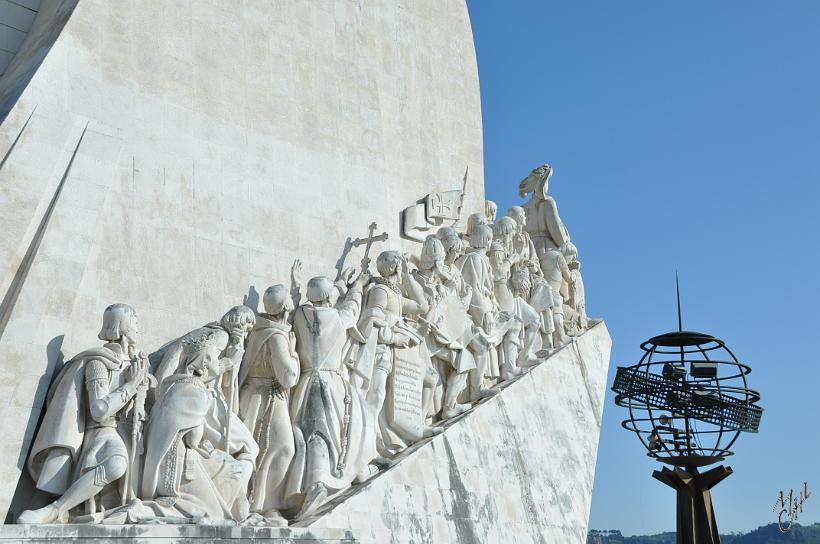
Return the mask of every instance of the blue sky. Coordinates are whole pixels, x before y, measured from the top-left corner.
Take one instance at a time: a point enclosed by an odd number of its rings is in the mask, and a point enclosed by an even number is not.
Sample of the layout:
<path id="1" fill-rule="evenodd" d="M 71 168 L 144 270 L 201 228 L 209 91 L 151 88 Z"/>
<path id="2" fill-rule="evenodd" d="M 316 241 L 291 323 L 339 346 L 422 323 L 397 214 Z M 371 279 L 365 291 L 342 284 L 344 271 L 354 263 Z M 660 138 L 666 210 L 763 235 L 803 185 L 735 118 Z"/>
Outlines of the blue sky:
<path id="1" fill-rule="evenodd" d="M 520 1 L 468 0 L 477 52 L 483 105 L 486 191 L 502 210 L 518 202 L 517 183 L 534 167 L 548 161 L 556 170 L 550 187 L 582 258 L 589 313 L 605 318 L 614 342 L 609 382 L 616 366 L 637 362 L 641 341 L 676 328 L 674 272 L 681 273 L 684 329 L 705 331 L 725 340 L 738 356 L 753 367 L 750 383 L 762 393 L 765 410 L 759 435 L 742 435 L 728 464 L 736 471 L 713 492 L 720 531 L 746 530 L 775 521 L 772 510 L 778 490 L 803 486 L 820 490 L 820 409 L 820 359 L 813 341 L 818 332 L 820 245 L 820 2 L 795 0 L 784 2 L 741 0 L 670 2 L 630 1 Z M 619 427 L 626 411 L 614 406 L 608 390 L 599 451 L 590 527 L 642 534 L 674 529 L 674 493 L 649 476 L 659 465 L 647 458 L 636 438 Z M 807 500 L 799 522 L 820 522 L 820 494 Z"/>

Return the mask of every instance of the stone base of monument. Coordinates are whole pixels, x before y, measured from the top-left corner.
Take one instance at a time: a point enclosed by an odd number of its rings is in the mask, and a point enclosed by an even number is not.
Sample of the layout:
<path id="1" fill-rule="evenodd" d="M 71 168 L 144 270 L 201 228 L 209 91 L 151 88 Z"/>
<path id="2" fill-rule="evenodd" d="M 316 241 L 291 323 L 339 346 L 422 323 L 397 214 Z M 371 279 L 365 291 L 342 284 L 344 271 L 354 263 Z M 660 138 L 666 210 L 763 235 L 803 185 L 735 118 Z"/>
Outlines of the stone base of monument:
<path id="1" fill-rule="evenodd" d="M 179 525 L 75 525 L 10 525 L 0 526 L 0 543 L 52 544 L 56 542 L 63 543 L 106 544 L 110 543 L 147 544 L 167 543 L 180 544 L 215 544 L 245 542 L 249 541 L 274 544 L 347 543 L 359 542 L 353 531 L 337 529 L 291 528 Z"/>
<path id="2" fill-rule="evenodd" d="M 379 475 L 336 496 L 312 517 L 287 528 L 150 525 L 110 526 L 95 525 L 0 526 L 0 542 L 45 542 L 214 543 L 246 541 L 278 543 L 355 542 L 378 544 L 389 542 L 459 543 L 536 542 L 585 543 L 611 344 L 607 329 L 603 321 L 591 321 L 589 330 L 521 377 L 504 385 L 501 392 L 447 423 L 444 433 L 412 445 Z"/>

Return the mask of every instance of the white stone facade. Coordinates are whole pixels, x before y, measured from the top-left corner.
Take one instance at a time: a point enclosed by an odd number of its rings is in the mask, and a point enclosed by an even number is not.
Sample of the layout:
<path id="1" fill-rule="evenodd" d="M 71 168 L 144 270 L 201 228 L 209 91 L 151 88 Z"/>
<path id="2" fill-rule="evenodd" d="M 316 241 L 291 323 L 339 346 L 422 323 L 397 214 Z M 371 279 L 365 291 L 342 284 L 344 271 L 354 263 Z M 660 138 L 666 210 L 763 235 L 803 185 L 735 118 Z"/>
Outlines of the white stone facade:
<path id="1" fill-rule="evenodd" d="M 255 306 L 267 284 L 287 280 L 290 263 L 297 256 L 310 265 L 305 275 L 332 273 L 348 236 L 364 236 L 371 221 L 389 233 L 391 247 L 399 246 L 399 211 L 431 191 L 459 189 L 465 168 L 469 167 L 465 212 L 483 209 L 482 127 L 477 70 L 467 9 L 461 0 L 427 2 L 292 0 L 281 2 L 166 1 L 44 0 L 29 37 L 0 82 L 0 101 L 7 112 L 0 131 L 0 255 L 0 289 L 5 295 L 0 313 L 0 401 L 4 415 L 0 424 L 0 515 L 5 516 L 15 491 L 59 351 L 67 358 L 95 342 L 101 310 L 112 301 L 127 301 L 138 308 L 145 346 L 158 347 L 172 337 L 211 320 L 236 303 Z M 358 264 L 360 249 L 348 256 L 348 264 Z"/>

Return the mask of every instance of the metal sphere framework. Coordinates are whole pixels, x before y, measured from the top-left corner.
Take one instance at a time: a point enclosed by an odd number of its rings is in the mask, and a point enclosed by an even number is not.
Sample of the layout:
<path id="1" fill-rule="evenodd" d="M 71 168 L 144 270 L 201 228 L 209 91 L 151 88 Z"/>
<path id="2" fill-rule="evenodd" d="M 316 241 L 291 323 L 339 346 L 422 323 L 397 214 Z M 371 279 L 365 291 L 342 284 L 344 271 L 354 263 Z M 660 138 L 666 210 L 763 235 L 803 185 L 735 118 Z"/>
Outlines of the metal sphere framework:
<path id="1" fill-rule="evenodd" d="M 741 432 L 757 432 L 763 409 L 755 404 L 761 399 L 759 393 L 748 387 L 747 377 L 752 368 L 738 360 L 724 342 L 707 334 L 685 331 L 677 331 L 654 337 L 640 345 L 645 354 L 636 365 L 618 368 L 612 389 L 616 393 L 615 404 L 629 409 L 629 419 L 623 421 L 622 426 L 636 434 L 646 448 L 649 456 L 671 465 L 695 468 L 718 462 L 733 454 L 731 449 Z"/>

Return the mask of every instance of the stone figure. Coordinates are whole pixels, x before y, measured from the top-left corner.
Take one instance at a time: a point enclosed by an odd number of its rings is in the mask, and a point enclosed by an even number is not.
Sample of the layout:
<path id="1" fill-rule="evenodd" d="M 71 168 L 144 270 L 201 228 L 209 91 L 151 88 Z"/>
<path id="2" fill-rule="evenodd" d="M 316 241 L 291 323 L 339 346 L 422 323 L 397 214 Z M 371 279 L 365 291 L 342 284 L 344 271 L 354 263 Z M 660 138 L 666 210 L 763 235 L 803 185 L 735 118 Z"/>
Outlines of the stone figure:
<path id="1" fill-rule="evenodd" d="M 572 276 L 563 253 L 556 248 L 549 248 L 543 255 L 541 259 L 541 265 L 545 280 L 551 286 L 554 303 L 552 309 L 556 325 L 555 336 L 555 347 L 561 347 L 569 341 L 566 336 L 567 328 L 564 318 L 566 310 L 565 301 L 569 296 L 569 285 L 572 280 Z"/>
<path id="2" fill-rule="evenodd" d="M 159 384 L 169 375 L 184 373 L 184 363 L 181 358 L 183 347 L 183 342 L 188 339 L 201 337 L 206 334 L 213 333 L 216 344 L 220 347 L 222 364 L 227 372 L 220 378 L 223 382 L 220 386 L 220 390 L 227 400 L 233 412 L 237 412 L 239 408 L 238 397 L 238 388 L 236 382 L 236 370 L 241 362 L 244 351 L 244 345 L 247 334 L 254 325 L 256 317 L 254 311 L 243 305 L 233 307 L 226 312 L 218 322 L 212 322 L 193 330 L 163 346 L 155 352 L 151 354 L 151 358 L 154 363 L 154 373 Z"/>
<path id="3" fill-rule="evenodd" d="M 489 200 L 485 200 L 485 207 L 484 214 L 490 224 L 494 223 L 496 221 L 497 213 L 497 204 L 494 202 Z"/>
<path id="4" fill-rule="evenodd" d="M 516 229 L 511 238 L 511 250 L 517 255 L 518 265 L 526 267 L 533 278 L 537 278 L 542 276 L 539 260 L 533 243 L 529 234 L 525 229 L 527 222 L 526 212 L 521 206 L 513 206 L 508 209 L 507 216 L 514 220 L 516 225 Z"/>
<path id="5" fill-rule="evenodd" d="M 126 519 L 130 521 L 160 520 L 165 523 L 185 522 L 212 523 L 222 520 L 243 521 L 249 514 L 247 490 L 259 449 L 250 432 L 229 407 L 219 391 L 220 378 L 225 371 L 222 344 L 218 332 L 206 332 L 198 337 L 186 337 L 182 342 L 180 371 L 162 380 L 157 402 L 153 407 L 147 433 L 144 475 L 141 488 L 141 501 L 126 508 Z M 108 523 L 120 521 L 116 512 L 109 515 Z"/>
<path id="6" fill-rule="evenodd" d="M 474 357 L 467 348 L 472 338 L 467 310 L 472 296 L 470 287 L 465 283 L 455 264 L 449 265 L 445 261 L 459 256 L 454 239 L 446 232 L 444 238 L 448 241 L 449 253 L 436 236 L 429 236 L 422 247 L 419 268 L 415 276 L 423 288 L 430 310 L 420 320 L 431 324 L 431 332 L 426 338 L 427 347 L 443 387 L 440 414 L 444 420 L 466 411 L 469 407 L 458 402 L 458 398 L 466 386 L 469 371 L 476 367 Z M 426 400 L 429 409 L 429 393 Z"/>
<path id="7" fill-rule="evenodd" d="M 525 229 L 530 235 L 540 260 L 549 248 L 559 248 L 570 241 L 570 236 L 566 227 L 559 216 L 556 202 L 548 193 L 549 180 L 553 172 L 551 166 L 545 164 L 533 170 L 528 177 L 521 181 L 519 185 L 519 194 L 523 199 L 527 194 L 532 193 L 532 197 L 523 206 L 528 220 Z"/>
<path id="8" fill-rule="evenodd" d="M 292 393 L 292 423 L 294 427 L 296 453 L 289 472 L 287 495 L 296 495 L 297 503 L 302 505 L 297 518 L 309 516 L 332 493 L 348 487 L 357 475 L 367 469 L 375 438 L 375 415 L 357 388 L 352 385 L 343 369 L 343 349 L 346 343 L 348 329 L 356 323 L 360 312 L 363 286 L 371 279 L 366 273 L 361 273 L 335 308 L 329 304 L 333 285 L 328 277 L 314 277 L 308 282 L 306 292 L 307 303 L 301 305 L 295 312 L 293 323 L 300 366 L 300 378 Z"/>
<path id="9" fill-rule="evenodd" d="M 512 319 L 512 324 L 504 334 L 498 354 L 499 366 L 499 375 L 502 382 L 519 376 L 523 371 L 517 367 L 518 354 L 521 346 L 521 322 L 511 318 L 517 314 L 518 305 L 512 286 L 512 264 L 507 256 L 507 252 L 501 242 L 493 241 L 489 251 L 489 259 L 492 269 L 495 298 L 501 313 L 499 317 L 506 320 Z"/>
<path id="10" fill-rule="evenodd" d="M 430 329 L 429 324 L 419 324 L 406 318 L 427 313 L 429 308 L 421 286 L 409 273 L 406 260 L 399 252 L 388 250 L 378 256 L 376 266 L 380 276 L 372 278 L 364 293 L 362 314 L 355 329 L 360 336 L 359 356 L 352 369 L 358 383 L 366 392 L 367 401 L 379 416 L 377 451 L 380 456 L 390 458 L 409 445 L 436 432 L 425 424 L 423 409 L 423 384 L 431 360 L 426 349 L 418 349 Z"/>
<path id="11" fill-rule="evenodd" d="M 104 310 L 102 328 L 97 337 L 106 343 L 101 347 L 81 352 L 65 364 L 52 385 L 45 414 L 29 456 L 28 469 L 38 489 L 61 497 L 39 510 L 26 510 L 20 516 L 16 522 L 26 524 L 66 523 L 73 508 L 86 503 L 89 514 L 119 506 L 129 499 L 129 488 L 135 484 L 136 453 L 133 440 L 139 431 L 135 426 L 141 423 L 135 400 L 141 388 L 143 393 L 149 382 L 149 364 L 147 356 L 135 348 L 139 331 L 136 311 L 128 304 L 113 304 Z"/>
<path id="12" fill-rule="evenodd" d="M 572 316 L 567 328 L 573 336 L 580 334 L 588 328 L 588 319 L 585 307 L 585 297 L 583 280 L 580 272 L 581 264 L 578 258 L 578 253 L 577 249 L 573 243 L 569 242 L 563 248 L 562 253 L 565 257 L 570 274 L 570 278 L 568 282 L 568 295 L 565 301 L 565 305 L 570 309 Z"/>
<path id="13" fill-rule="evenodd" d="M 487 226 L 476 226 L 470 238 L 470 246 L 458 262 L 463 279 L 471 288 L 471 300 L 468 312 L 474 325 L 479 331 L 470 345 L 477 366 L 469 372 L 469 400 L 475 401 L 495 393 L 495 391 L 487 388 L 484 382 L 485 375 L 492 377 L 498 377 L 498 363 L 495 350 L 504 332 L 500 330 L 505 320 L 499 318 L 499 312 L 494 293 L 494 280 L 492 268 L 486 253 L 492 243 L 493 235 L 492 230 Z"/>
<path id="14" fill-rule="evenodd" d="M 288 321 L 294 307 L 290 292 L 283 284 L 268 287 L 263 296 L 263 304 L 265 312 L 258 315 L 255 324 L 248 337 L 248 343 L 239 372 L 239 402 L 241 419 L 251 432 L 260 449 L 251 488 L 251 511 L 266 518 L 267 524 L 286 525 L 287 521 L 280 512 L 290 507 L 285 494 L 285 479 L 295 452 L 295 445 L 289 408 L 291 388 L 298 382 L 300 371 L 299 357 L 296 351 L 295 336 Z"/>
<path id="15" fill-rule="evenodd" d="M 520 368 L 525 368 L 538 362 L 538 357 L 536 353 L 541 347 L 539 332 L 541 327 L 541 316 L 529 303 L 532 292 L 532 283 L 529 270 L 523 267 L 519 267 L 514 272 L 511 279 L 511 283 L 514 296 L 514 308 L 513 312 L 516 321 L 520 323 L 518 342 L 511 342 L 507 343 L 507 349 L 514 345 L 516 349 L 515 358 L 513 360 L 513 351 L 505 351 L 504 355 L 507 360 L 512 361 Z"/>
<path id="16" fill-rule="evenodd" d="M 466 239 L 469 242 L 473 233 L 477 227 L 482 226 L 489 226 L 489 221 L 484 213 L 474 213 L 468 216 L 468 218 L 465 232 L 462 238 Z"/>

